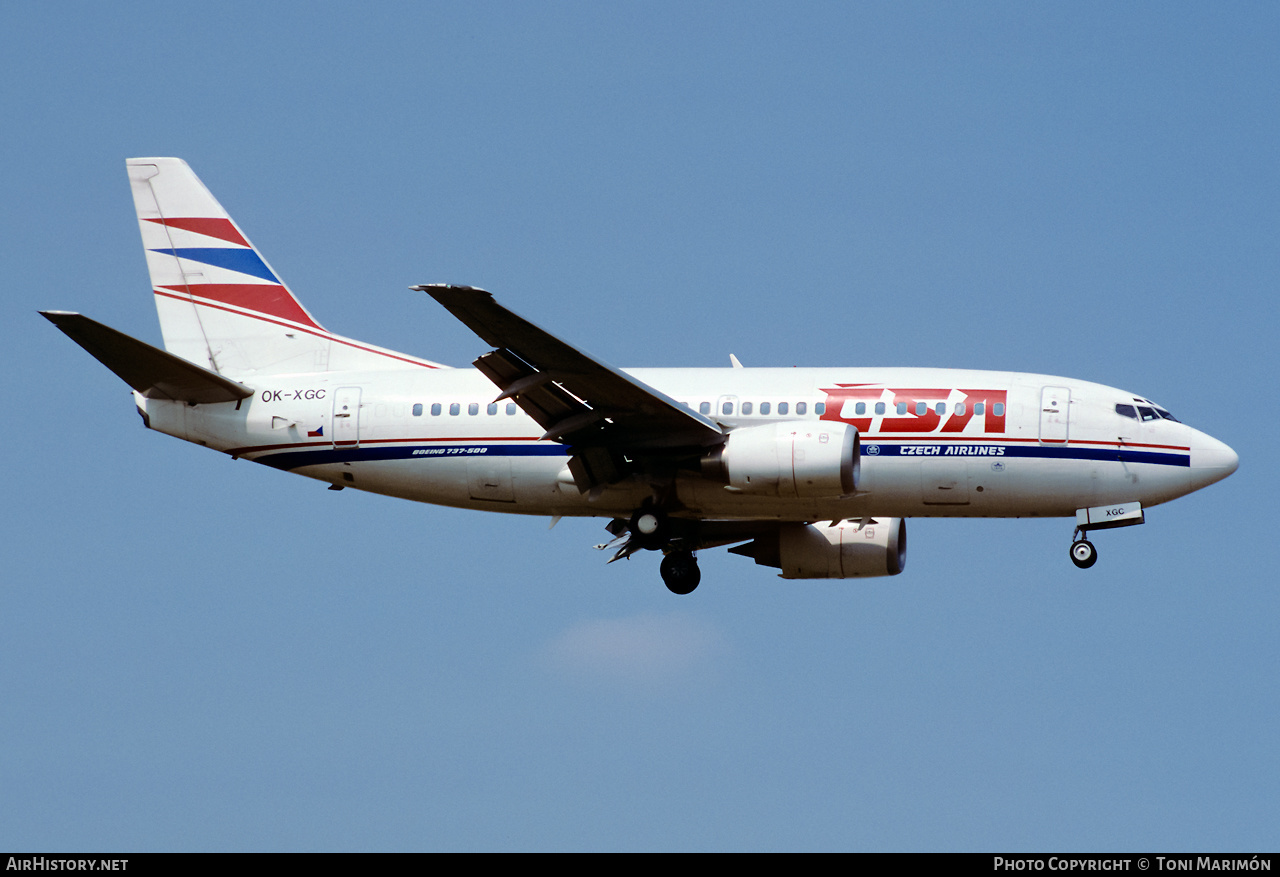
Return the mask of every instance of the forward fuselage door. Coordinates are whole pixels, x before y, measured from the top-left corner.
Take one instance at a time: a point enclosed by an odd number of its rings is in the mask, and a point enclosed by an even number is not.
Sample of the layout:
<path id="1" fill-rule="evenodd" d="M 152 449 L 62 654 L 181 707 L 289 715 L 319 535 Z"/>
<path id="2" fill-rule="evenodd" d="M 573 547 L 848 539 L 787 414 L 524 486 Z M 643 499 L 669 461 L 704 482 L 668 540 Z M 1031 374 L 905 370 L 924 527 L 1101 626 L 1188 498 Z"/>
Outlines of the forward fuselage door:
<path id="1" fill-rule="evenodd" d="M 334 446 L 355 446 L 359 443 L 361 387 L 342 387 L 335 390 L 332 419 L 332 433 Z"/>
<path id="2" fill-rule="evenodd" d="M 1070 388 L 1046 386 L 1042 388 L 1040 412 L 1040 424 L 1039 439 L 1042 444 L 1067 444 L 1069 437 L 1070 403 Z"/>

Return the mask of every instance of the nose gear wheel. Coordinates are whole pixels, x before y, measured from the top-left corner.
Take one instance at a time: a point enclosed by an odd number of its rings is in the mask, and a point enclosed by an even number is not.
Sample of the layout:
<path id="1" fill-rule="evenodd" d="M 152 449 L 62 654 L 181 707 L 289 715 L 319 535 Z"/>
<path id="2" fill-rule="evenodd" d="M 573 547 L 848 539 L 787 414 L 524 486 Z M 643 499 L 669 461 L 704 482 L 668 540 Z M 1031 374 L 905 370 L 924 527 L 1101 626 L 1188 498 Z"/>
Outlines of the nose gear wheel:
<path id="1" fill-rule="evenodd" d="M 1095 564 L 1098 556 L 1096 548 L 1087 540 L 1081 539 L 1072 543 L 1070 551 L 1071 560 L 1078 568 L 1087 569 Z"/>

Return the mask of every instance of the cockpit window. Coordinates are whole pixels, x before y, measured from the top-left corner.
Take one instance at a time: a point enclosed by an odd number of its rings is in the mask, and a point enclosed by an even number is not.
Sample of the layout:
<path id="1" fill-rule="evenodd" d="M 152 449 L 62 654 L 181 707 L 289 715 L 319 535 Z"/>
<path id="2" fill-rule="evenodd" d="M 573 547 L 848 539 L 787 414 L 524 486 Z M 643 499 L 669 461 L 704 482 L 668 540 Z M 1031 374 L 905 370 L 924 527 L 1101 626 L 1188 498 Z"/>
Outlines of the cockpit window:
<path id="1" fill-rule="evenodd" d="M 1181 422 L 1168 411 L 1149 399 L 1134 397 L 1133 401 L 1139 403 L 1139 411 L 1143 410 L 1142 405 L 1148 406 L 1153 409 L 1157 417 L 1175 422 Z"/>
<path id="2" fill-rule="evenodd" d="M 1165 409 L 1145 399 L 1140 399 L 1135 397 L 1134 401 L 1141 404 L 1136 405 L 1120 404 L 1114 406 L 1117 414 L 1137 420 L 1148 421 L 1163 419 L 1175 422 L 1181 422 Z"/>

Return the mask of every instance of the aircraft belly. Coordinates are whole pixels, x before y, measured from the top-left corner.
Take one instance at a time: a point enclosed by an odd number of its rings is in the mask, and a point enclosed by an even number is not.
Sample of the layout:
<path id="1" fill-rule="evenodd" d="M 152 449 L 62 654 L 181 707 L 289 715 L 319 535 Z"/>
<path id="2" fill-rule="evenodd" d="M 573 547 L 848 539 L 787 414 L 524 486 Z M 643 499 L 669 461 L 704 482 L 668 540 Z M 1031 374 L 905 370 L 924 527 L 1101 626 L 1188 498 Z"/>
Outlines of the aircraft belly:
<path id="1" fill-rule="evenodd" d="M 563 458 L 554 457 L 432 457 L 360 462 L 349 467 L 354 481 L 350 486 L 420 502 L 457 507 L 525 514 L 608 515 L 629 510 L 639 499 L 612 497 L 619 491 L 608 491 L 605 495 L 621 501 L 592 503 L 570 483 L 567 490 L 557 477 L 564 466 Z"/>
<path id="2" fill-rule="evenodd" d="M 797 520 L 831 520 L 873 515 L 912 517 L 980 517 L 1071 516 L 1077 508 L 1115 500 L 1120 494 L 1132 500 L 1135 493 L 1118 479 L 1120 464 L 985 457 L 919 459 L 886 457 L 864 461 L 857 495 L 849 498 L 801 499 L 736 493 L 705 479 L 690 478 L 680 481 L 679 498 L 691 513 L 704 517 Z"/>

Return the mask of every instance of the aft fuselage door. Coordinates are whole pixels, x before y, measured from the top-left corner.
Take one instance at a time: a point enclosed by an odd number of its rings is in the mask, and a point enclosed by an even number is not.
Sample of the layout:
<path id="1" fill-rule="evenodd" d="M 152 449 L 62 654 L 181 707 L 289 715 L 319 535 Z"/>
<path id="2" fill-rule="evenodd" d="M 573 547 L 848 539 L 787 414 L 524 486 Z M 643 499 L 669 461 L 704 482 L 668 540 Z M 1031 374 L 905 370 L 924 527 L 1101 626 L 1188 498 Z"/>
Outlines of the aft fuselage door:
<path id="1" fill-rule="evenodd" d="M 1046 386 L 1042 388 L 1040 412 L 1040 442 L 1044 444 L 1067 444 L 1069 437 L 1070 403 L 1070 388 Z"/>
<path id="2" fill-rule="evenodd" d="M 359 442 L 361 387 L 341 387 L 336 390 L 334 396 L 332 422 L 333 446 L 356 446 Z"/>

